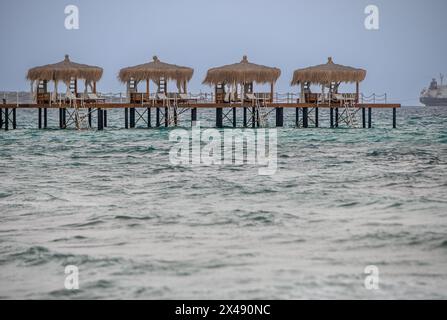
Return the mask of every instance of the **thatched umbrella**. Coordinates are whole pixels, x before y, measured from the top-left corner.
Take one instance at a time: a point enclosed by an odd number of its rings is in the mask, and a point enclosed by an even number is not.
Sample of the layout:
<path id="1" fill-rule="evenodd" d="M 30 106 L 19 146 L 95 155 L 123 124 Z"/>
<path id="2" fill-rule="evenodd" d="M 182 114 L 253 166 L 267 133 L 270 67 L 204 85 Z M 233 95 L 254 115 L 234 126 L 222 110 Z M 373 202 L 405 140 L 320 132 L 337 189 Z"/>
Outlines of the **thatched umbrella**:
<path id="1" fill-rule="evenodd" d="M 308 82 L 316 84 L 329 84 L 333 82 L 348 82 L 346 83 L 360 82 L 364 80 L 366 76 L 366 72 L 365 70 L 337 64 L 334 63 L 330 56 L 327 63 L 320 65 L 297 70 L 294 72 L 292 80 L 291 85 L 297 85 L 304 82 Z"/>
<path id="2" fill-rule="evenodd" d="M 95 87 L 97 81 L 101 79 L 104 70 L 100 67 L 81 64 L 70 61 L 69 56 L 65 54 L 65 59 L 58 63 L 41 66 L 30 69 L 27 75 L 27 79 L 33 81 L 55 81 L 55 90 L 57 94 L 57 85 L 58 81 L 62 81 L 67 84 L 68 88 L 71 79 L 85 79 L 86 85 L 93 82 Z"/>
<path id="3" fill-rule="evenodd" d="M 161 78 L 167 81 L 172 80 L 176 81 L 178 89 L 181 90 L 182 85 L 185 93 L 186 93 L 186 83 L 190 81 L 193 75 L 194 71 L 192 68 L 165 63 L 160 61 L 156 55 L 151 62 L 131 67 L 124 68 L 120 70 L 118 78 L 124 83 L 127 83 L 132 80 L 139 82 L 140 81 L 147 80 L 147 91 L 149 94 L 149 79 L 158 84 Z"/>
<path id="4" fill-rule="evenodd" d="M 226 84 L 236 88 L 239 83 L 245 91 L 245 86 L 248 85 L 252 86 L 253 83 L 263 84 L 270 83 L 271 87 L 271 102 L 273 98 L 274 84 L 281 75 L 281 70 L 277 68 L 260 65 L 249 62 L 247 57 L 245 54 L 241 62 L 216 68 L 209 69 L 205 78 L 202 84 L 215 85 L 216 91 L 216 100 L 217 96 L 218 85 L 224 86 Z"/>
<path id="5" fill-rule="evenodd" d="M 242 62 L 215 68 L 208 70 L 206 77 L 202 84 L 214 85 L 221 83 L 235 83 L 242 84 L 255 82 L 262 84 L 269 83 L 274 84 L 281 75 L 281 70 L 277 68 L 269 67 L 252 63 L 249 62 L 247 56 L 243 56 Z"/>
<path id="6" fill-rule="evenodd" d="M 304 97 L 304 86 L 311 84 L 321 84 L 324 92 L 324 86 L 330 86 L 332 91 L 332 84 L 335 83 L 336 89 L 341 82 L 350 83 L 356 83 L 357 97 L 359 93 L 359 83 L 365 79 L 366 75 L 366 70 L 351 67 L 337 64 L 334 63 L 331 57 L 329 57 L 328 62 L 324 64 L 297 70 L 294 72 L 291 84 L 292 86 L 301 84 L 302 98 Z"/>

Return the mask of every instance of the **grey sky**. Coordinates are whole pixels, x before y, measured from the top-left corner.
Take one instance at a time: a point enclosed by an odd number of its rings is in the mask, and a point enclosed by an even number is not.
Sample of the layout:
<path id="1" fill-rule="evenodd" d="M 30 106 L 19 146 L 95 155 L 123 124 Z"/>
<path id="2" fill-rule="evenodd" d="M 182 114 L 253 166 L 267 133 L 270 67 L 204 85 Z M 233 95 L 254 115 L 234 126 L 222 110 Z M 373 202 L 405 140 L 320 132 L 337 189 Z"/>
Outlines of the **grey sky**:
<path id="1" fill-rule="evenodd" d="M 321 0 L 303 1 L 281 0 L 226 1 L 194 0 L 187 1 L 173 0 L 162 1 L 126 0 L 41 0 L 37 1 L 2 0 L 0 4 L 0 90 L 30 90 L 25 77 L 27 69 L 34 66 L 60 61 L 67 52 L 74 61 L 102 66 L 105 70 L 103 79 L 98 85 L 100 92 L 125 91 L 124 86 L 117 81 L 117 73 L 121 67 L 144 63 L 157 54 L 162 61 L 194 67 L 195 73 L 189 87 L 191 91 L 210 91 L 209 87 L 201 85 L 207 68 L 237 62 L 246 54 L 252 62 L 279 67 L 283 72 L 277 84 L 278 90 L 283 92 L 299 90 L 288 86 L 294 69 L 327 62 L 327 56 L 333 56 L 334 62 L 368 69 L 368 75 L 361 88 L 364 93 L 386 93 L 405 104 L 415 104 L 422 88 L 441 72 L 447 73 L 446 56 L 447 0 Z M 380 8 L 380 31 L 369 31 L 364 28 L 364 9 L 370 3 Z M 80 8 L 80 29 L 68 31 L 64 26 L 64 7 L 71 3 Z"/>

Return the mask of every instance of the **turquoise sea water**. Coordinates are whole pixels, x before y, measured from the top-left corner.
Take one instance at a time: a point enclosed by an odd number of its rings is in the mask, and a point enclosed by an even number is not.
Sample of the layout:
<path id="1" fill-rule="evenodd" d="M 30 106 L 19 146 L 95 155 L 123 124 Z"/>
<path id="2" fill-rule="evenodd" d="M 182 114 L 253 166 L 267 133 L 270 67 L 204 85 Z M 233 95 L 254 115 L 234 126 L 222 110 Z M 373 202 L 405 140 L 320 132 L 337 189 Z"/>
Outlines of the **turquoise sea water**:
<path id="1" fill-rule="evenodd" d="M 18 130 L 0 133 L 0 298 L 72 298 L 203 299 L 216 298 L 231 299 L 372 298 L 447 298 L 447 108 L 407 108 L 398 110 L 398 129 L 392 130 L 390 110 L 373 111 L 373 129 L 299 129 L 293 128 L 294 113 L 286 113 L 286 128 L 278 129 L 278 172 L 272 176 L 258 176 L 256 166 L 174 166 L 169 163 L 169 129 L 123 129 L 123 111 L 109 111 L 109 127 L 104 132 L 49 129 L 37 130 L 37 111 L 18 111 Z M 79 266 L 80 291 L 69 291 L 64 289 L 65 265 Z M 366 290 L 364 268 L 372 264 L 379 268 L 379 290 Z M 202 125 L 212 125 L 214 113 L 198 112 Z M 49 127 L 57 127 L 56 111 L 51 111 Z M 328 127 L 328 116 L 325 111 L 320 114 L 321 126 Z M 181 125 L 187 126 L 190 114 L 183 114 Z"/>

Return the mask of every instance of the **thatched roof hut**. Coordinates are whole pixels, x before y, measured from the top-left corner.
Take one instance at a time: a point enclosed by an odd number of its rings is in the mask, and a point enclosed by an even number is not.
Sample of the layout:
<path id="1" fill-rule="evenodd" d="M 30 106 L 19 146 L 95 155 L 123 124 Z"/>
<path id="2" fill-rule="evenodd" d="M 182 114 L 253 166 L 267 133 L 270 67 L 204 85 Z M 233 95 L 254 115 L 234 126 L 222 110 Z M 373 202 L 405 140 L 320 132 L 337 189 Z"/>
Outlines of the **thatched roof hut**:
<path id="1" fill-rule="evenodd" d="M 58 81 L 69 82 L 73 78 L 79 79 L 83 79 L 89 82 L 95 82 L 101 79 L 103 73 L 103 69 L 99 67 L 76 63 L 71 61 L 70 60 L 68 55 L 65 55 L 65 59 L 59 63 L 46 65 L 33 68 L 29 70 L 27 75 L 27 79 L 33 81 L 43 80 L 50 81 Z"/>
<path id="2" fill-rule="evenodd" d="M 297 85 L 301 83 L 309 82 L 315 84 L 329 84 L 333 82 L 344 82 L 349 83 L 356 82 L 360 82 L 364 80 L 366 76 L 366 70 L 354 68 L 337 64 L 334 63 L 330 56 L 327 63 L 320 65 L 297 70 L 294 72 L 292 81 L 290 85 Z"/>
<path id="3" fill-rule="evenodd" d="M 193 75 L 194 71 L 192 68 L 180 66 L 172 64 L 165 63 L 160 61 L 157 56 L 154 56 L 152 61 L 148 63 L 126 68 L 121 69 L 118 76 L 119 80 L 125 83 L 131 80 L 139 81 L 146 80 L 151 80 L 157 82 L 162 78 L 166 80 L 173 80 L 178 82 L 176 83 L 182 83 L 190 81 Z"/>
<path id="4" fill-rule="evenodd" d="M 262 84 L 269 83 L 274 84 L 281 75 L 281 70 L 277 68 L 269 67 L 252 63 L 249 62 L 247 56 L 244 56 L 241 62 L 216 68 L 209 69 L 203 84 L 214 85 L 221 83 L 226 83 L 233 84 L 231 83 L 242 84 L 255 82 Z"/>

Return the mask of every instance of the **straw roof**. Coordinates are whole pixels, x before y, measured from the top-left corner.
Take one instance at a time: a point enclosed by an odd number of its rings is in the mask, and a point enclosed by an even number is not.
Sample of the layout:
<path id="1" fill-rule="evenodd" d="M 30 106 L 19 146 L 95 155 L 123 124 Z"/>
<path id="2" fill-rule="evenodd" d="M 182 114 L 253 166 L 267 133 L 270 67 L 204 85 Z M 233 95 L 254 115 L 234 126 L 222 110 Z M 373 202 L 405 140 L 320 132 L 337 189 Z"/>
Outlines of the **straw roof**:
<path id="1" fill-rule="evenodd" d="M 152 62 L 131 67 L 124 68 L 120 70 L 118 78 L 123 82 L 127 82 L 132 79 L 137 81 L 146 80 L 151 80 L 157 82 L 160 78 L 164 78 L 167 80 L 174 80 L 178 82 L 190 81 L 193 75 L 194 71 L 192 68 L 180 66 L 172 64 L 165 63 L 160 61 L 157 56 L 154 56 Z"/>
<path id="2" fill-rule="evenodd" d="M 309 82 L 319 84 L 327 84 L 333 82 L 360 82 L 364 80 L 366 76 L 366 70 L 354 68 L 337 64 L 334 63 L 331 57 L 328 57 L 328 63 L 303 69 L 296 70 L 293 75 L 291 85 L 297 85 L 304 82 Z"/>
<path id="3" fill-rule="evenodd" d="M 65 54 L 65 59 L 59 63 L 36 67 L 29 70 L 27 75 L 27 79 L 33 81 L 38 80 L 59 81 L 63 81 L 65 82 L 70 81 L 71 78 L 84 79 L 88 81 L 97 81 L 101 78 L 103 73 L 103 69 L 99 67 L 80 64 L 70 61 L 69 56 Z"/>
<path id="4" fill-rule="evenodd" d="M 249 83 L 254 82 L 262 84 L 265 83 L 275 83 L 281 74 L 281 70 L 277 68 L 269 67 L 252 63 L 249 62 L 247 56 L 243 56 L 242 62 L 215 68 L 209 69 L 203 84 L 214 85 L 218 83 Z"/>

